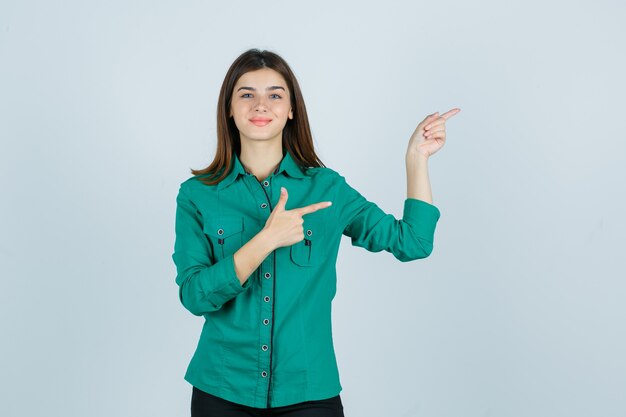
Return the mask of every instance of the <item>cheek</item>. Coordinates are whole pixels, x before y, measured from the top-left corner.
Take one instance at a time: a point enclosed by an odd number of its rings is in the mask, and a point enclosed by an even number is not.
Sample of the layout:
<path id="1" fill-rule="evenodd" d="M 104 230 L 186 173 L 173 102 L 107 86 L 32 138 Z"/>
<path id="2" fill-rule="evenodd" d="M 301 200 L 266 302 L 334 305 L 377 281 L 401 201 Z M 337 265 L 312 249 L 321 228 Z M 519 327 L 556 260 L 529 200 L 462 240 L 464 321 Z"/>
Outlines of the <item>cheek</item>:
<path id="1" fill-rule="evenodd" d="M 236 108 L 232 110 L 233 118 L 234 123 L 236 124 L 238 128 L 241 128 L 247 120 L 247 114 L 243 112 L 239 109 Z"/>
<path id="2" fill-rule="evenodd" d="M 280 107 L 276 108 L 275 112 L 281 116 L 283 118 L 288 118 L 289 114 L 290 105 L 288 104 L 286 105 L 281 105 Z"/>
<path id="3" fill-rule="evenodd" d="M 246 102 L 242 100 L 238 99 L 234 99 L 231 103 L 230 107 L 234 114 L 240 114 L 248 110 L 249 104 Z"/>

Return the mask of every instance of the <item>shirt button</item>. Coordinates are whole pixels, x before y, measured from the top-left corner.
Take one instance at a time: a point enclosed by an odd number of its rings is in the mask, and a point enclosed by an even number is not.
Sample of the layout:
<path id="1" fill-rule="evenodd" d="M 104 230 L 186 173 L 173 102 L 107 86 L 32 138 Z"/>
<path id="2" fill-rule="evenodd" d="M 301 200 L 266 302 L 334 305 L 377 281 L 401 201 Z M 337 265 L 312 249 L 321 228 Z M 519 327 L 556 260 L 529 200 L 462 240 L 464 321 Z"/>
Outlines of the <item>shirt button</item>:
<path id="1" fill-rule="evenodd" d="M 267 272 L 266 272 L 264 276 L 267 280 L 268 279 L 271 277 L 271 273 Z"/>
<path id="2" fill-rule="evenodd" d="M 311 236 L 312 235 L 312 231 L 310 229 L 306 231 L 307 236 Z"/>
<path id="3" fill-rule="evenodd" d="M 220 235 L 222 235 L 224 233 L 223 229 L 219 228 L 221 229 L 218 229 L 217 233 Z"/>
<path id="4" fill-rule="evenodd" d="M 263 182 L 263 184 L 265 187 L 269 186 L 269 180 L 268 182 L 267 180 Z"/>
<path id="5" fill-rule="evenodd" d="M 266 371 L 262 371 L 261 373 L 262 377 L 267 377 L 267 372 Z"/>
<path id="6" fill-rule="evenodd" d="M 269 302 L 270 301 L 270 297 L 269 296 L 265 296 L 264 299 L 265 302 Z"/>
<path id="7" fill-rule="evenodd" d="M 267 207 L 267 203 L 263 203 L 259 206 L 262 208 L 266 208 Z"/>
<path id="8" fill-rule="evenodd" d="M 264 325 L 268 325 L 269 324 L 269 320 L 268 319 L 264 319 L 263 322 Z"/>
<path id="9" fill-rule="evenodd" d="M 262 345 L 262 349 L 263 351 L 267 351 L 268 350 L 268 346 L 266 345 Z"/>

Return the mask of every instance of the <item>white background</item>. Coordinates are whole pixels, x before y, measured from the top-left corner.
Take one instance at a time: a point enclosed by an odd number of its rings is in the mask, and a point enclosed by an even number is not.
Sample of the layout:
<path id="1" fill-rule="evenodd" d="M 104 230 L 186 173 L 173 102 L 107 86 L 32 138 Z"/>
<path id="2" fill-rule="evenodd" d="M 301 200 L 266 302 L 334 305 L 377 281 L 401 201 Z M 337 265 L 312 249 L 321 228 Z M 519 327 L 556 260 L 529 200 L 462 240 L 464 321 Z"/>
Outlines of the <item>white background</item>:
<path id="1" fill-rule="evenodd" d="M 441 211 L 431 257 L 403 264 L 388 253 L 370 253 L 343 238 L 338 263 L 338 292 L 333 304 L 334 340 L 344 389 L 341 394 L 347 417 L 625 416 L 626 412 L 625 202 L 624 63 L 626 6 L 620 1 L 547 1 L 345 2 L 74 1 L 1 1 L 0 6 L 0 264 L 0 416 L 189 416 L 191 387 L 182 377 L 197 343 L 203 319 L 190 314 L 179 304 L 173 261 L 175 198 L 180 183 L 212 160 L 215 147 L 215 114 L 219 89 L 231 61 L 248 48 L 268 49 L 286 58 L 301 84 L 317 149 L 323 162 L 344 175 L 364 196 L 399 218 L 406 195 L 404 151 L 415 126 L 430 113 L 459 107 L 462 111 L 447 122 L 447 143 L 429 162 L 434 203 Z"/>

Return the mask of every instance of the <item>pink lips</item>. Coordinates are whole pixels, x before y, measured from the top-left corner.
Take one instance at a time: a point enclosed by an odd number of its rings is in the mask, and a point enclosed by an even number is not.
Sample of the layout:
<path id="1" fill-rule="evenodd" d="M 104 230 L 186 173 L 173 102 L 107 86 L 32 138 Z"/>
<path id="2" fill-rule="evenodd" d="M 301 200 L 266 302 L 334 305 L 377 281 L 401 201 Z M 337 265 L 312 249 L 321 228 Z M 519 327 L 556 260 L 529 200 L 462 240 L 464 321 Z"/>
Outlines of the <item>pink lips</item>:
<path id="1" fill-rule="evenodd" d="M 259 126 L 265 126 L 271 122 L 271 119 L 250 119 L 250 120 L 254 125 Z"/>

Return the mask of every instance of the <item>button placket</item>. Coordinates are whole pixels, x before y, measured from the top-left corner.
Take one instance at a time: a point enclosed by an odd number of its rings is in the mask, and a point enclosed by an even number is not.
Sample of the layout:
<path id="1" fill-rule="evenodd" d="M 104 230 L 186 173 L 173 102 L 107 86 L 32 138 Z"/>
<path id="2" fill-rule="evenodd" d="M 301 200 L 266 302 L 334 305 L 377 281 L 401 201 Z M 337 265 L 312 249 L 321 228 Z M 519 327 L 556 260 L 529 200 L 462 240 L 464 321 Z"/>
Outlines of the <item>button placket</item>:
<path id="1" fill-rule="evenodd" d="M 267 380 L 263 385 L 267 391 L 269 407 L 269 385 L 271 385 L 272 353 L 272 341 L 274 310 L 273 308 L 274 302 L 273 298 L 275 292 L 273 276 L 275 271 L 275 257 L 267 259 L 267 263 L 263 264 L 263 270 L 260 271 L 263 277 L 261 288 L 262 288 L 262 294 L 268 294 L 262 296 L 262 313 L 264 317 L 262 320 L 260 347 L 263 353 L 259 362 L 259 370 L 263 379 L 267 378 Z M 265 199 L 261 199 L 257 202 L 260 215 L 260 218 L 267 218 L 271 210 L 271 177 L 270 179 L 258 182 L 264 194 Z M 278 171 L 278 167 L 274 172 L 275 175 Z"/>

